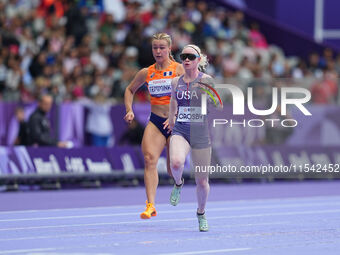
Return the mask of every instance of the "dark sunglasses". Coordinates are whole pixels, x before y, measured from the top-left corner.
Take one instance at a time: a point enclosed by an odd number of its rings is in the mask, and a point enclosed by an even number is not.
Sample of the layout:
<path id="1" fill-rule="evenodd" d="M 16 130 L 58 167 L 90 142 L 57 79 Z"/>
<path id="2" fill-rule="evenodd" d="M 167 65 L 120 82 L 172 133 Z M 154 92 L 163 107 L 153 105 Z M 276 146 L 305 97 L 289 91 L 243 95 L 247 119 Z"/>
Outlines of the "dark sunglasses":
<path id="1" fill-rule="evenodd" d="M 187 58 L 191 61 L 195 60 L 198 56 L 199 57 L 198 55 L 187 53 L 184 53 L 180 54 L 180 59 L 183 61 L 187 59 Z"/>

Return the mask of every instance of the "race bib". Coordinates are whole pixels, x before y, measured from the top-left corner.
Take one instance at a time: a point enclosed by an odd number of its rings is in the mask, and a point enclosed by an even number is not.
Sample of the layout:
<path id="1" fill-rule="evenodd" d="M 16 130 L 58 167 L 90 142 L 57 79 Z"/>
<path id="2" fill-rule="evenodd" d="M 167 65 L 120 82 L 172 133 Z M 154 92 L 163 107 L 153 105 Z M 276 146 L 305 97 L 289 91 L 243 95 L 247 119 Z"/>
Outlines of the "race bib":
<path id="1" fill-rule="evenodd" d="M 179 122 L 203 122 L 203 116 L 201 113 L 201 107 L 187 107 L 181 106 L 178 111 L 177 120 Z"/>
<path id="2" fill-rule="evenodd" d="M 148 87 L 149 89 L 150 95 L 154 97 L 171 96 L 171 83 L 172 79 L 161 79 L 157 80 L 153 80 L 148 83 Z"/>

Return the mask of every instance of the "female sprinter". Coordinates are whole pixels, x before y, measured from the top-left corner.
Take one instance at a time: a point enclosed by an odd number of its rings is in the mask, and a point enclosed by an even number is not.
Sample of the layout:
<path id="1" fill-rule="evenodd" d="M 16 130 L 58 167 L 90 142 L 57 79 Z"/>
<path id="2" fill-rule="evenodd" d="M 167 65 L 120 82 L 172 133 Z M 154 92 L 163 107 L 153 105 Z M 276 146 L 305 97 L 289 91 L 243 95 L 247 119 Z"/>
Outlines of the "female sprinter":
<path id="1" fill-rule="evenodd" d="M 146 84 L 150 93 L 151 111 L 150 120 L 145 129 L 142 142 L 142 150 L 144 157 L 145 168 L 144 173 L 144 179 L 146 190 L 147 199 L 146 204 L 146 210 L 139 215 L 143 219 L 147 219 L 157 215 L 155 207 L 155 201 L 156 191 L 158 184 L 158 174 L 156 166 L 161 153 L 166 144 L 167 147 L 167 155 L 169 155 L 169 139 L 170 133 L 168 130 L 168 117 L 171 92 L 171 82 L 173 78 L 184 73 L 182 65 L 175 62 L 171 54 L 171 39 L 169 35 L 165 33 L 158 33 L 152 36 L 152 52 L 156 63 L 139 71 L 134 78 L 125 91 L 124 101 L 126 109 L 125 121 L 130 124 L 134 118 L 132 106 L 134 93 L 144 84 Z M 171 175 L 169 156 L 167 158 L 168 173 Z"/>
<path id="2" fill-rule="evenodd" d="M 174 206 L 178 204 L 180 196 L 180 192 L 183 185 L 183 180 L 182 176 L 185 160 L 191 148 L 193 162 L 194 166 L 205 167 L 210 165 L 211 155 L 211 144 L 206 116 L 201 114 L 201 96 L 204 91 L 200 85 L 200 81 L 212 78 L 199 70 L 203 70 L 207 64 L 207 60 L 206 56 L 202 54 L 200 48 L 194 45 L 188 45 L 184 47 L 180 56 L 185 71 L 184 75 L 174 78 L 172 82 L 172 91 L 169 116 L 169 127 L 172 132 L 170 143 L 170 165 L 175 184 L 170 197 L 170 203 Z M 195 172 L 195 179 L 197 187 L 197 195 L 198 205 L 197 214 L 200 231 L 208 231 L 208 224 L 205 215 L 205 208 L 210 187 L 209 184 L 208 172 Z"/>

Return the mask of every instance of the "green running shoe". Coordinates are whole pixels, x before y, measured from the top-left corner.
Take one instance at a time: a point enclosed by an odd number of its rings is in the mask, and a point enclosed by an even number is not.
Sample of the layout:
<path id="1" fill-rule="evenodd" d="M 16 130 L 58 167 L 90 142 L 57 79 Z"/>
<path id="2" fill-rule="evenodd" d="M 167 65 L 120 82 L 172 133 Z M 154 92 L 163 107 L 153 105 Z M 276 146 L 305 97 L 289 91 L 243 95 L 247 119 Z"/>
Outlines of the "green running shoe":
<path id="1" fill-rule="evenodd" d="M 174 206 L 175 206 L 179 203 L 180 199 L 180 196 L 181 190 L 184 184 L 184 178 L 182 178 L 182 184 L 179 186 L 175 184 L 174 185 L 174 186 L 171 193 L 170 200 L 170 204 Z"/>
<path id="2" fill-rule="evenodd" d="M 207 220 L 205 216 L 205 214 L 201 215 L 197 214 L 197 216 L 199 224 L 199 231 L 202 232 L 207 232 L 209 229 Z"/>

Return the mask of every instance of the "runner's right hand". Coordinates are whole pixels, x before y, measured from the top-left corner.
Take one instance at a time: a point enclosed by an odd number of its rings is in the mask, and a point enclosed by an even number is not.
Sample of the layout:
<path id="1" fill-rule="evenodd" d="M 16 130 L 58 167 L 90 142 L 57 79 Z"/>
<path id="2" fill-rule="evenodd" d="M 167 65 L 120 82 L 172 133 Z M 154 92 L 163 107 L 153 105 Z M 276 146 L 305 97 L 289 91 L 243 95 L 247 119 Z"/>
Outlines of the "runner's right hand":
<path id="1" fill-rule="evenodd" d="M 124 119 L 128 124 L 132 124 L 130 123 L 132 122 L 134 118 L 134 114 L 133 111 L 128 111 L 130 112 L 127 112 L 124 118 Z"/>

